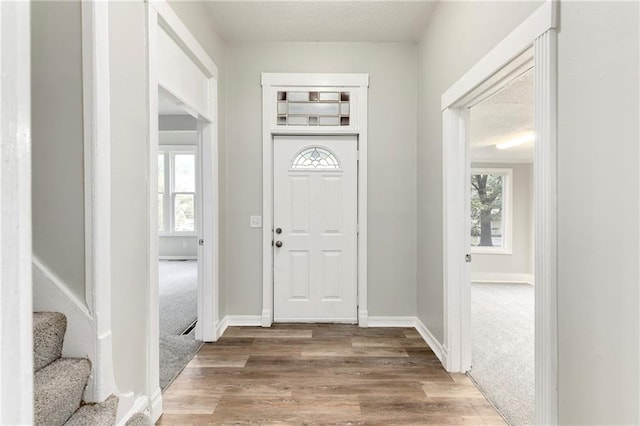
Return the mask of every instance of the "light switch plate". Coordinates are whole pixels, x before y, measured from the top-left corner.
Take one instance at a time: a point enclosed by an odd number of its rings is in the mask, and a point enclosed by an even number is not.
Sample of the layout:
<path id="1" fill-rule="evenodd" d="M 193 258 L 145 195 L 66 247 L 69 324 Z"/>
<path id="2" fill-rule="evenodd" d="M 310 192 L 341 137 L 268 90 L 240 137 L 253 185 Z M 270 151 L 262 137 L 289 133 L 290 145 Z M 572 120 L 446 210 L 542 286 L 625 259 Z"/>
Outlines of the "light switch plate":
<path id="1" fill-rule="evenodd" d="M 253 228 L 261 228 L 262 226 L 262 216 L 250 216 L 250 227 Z"/>

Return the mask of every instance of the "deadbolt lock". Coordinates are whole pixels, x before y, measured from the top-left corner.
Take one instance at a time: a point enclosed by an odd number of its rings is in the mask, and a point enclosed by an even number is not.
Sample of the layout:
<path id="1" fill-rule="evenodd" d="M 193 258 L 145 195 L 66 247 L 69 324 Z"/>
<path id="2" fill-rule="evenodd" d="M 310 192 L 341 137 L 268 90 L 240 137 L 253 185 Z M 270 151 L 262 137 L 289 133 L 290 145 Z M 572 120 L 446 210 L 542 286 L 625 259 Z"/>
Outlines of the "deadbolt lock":
<path id="1" fill-rule="evenodd" d="M 278 228 L 275 229 L 276 234 L 280 234 L 282 233 L 282 229 L 278 227 Z"/>
<path id="2" fill-rule="evenodd" d="M 465 262 L 468 263 L 472 262 L 472 255 L 470 254 L 466 254 L 465 257 Z"/>

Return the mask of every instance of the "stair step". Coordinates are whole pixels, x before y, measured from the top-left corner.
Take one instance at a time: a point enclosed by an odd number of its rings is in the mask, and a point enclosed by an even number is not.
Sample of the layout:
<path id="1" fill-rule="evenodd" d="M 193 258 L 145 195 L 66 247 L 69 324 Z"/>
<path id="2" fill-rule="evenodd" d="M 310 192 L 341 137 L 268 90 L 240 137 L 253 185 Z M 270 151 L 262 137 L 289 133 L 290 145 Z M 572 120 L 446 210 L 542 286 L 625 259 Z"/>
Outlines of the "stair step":
<path id="1" fill-rule="evenodd" d="M 33 340 L 34 362 L 34 371 L 37 371 L 50 364 L 54 361 L 61 357 L 64 335 L 66 331 L 67 321 L 65 315 L 57 312 L 33 312 Z"/>
<path id="2" fill-rule="evenodd" d="M 34 425 L 61 426 L 70 418 L 80 405 L 84 389 L 90 373 L 91 365 L 90 360 L 79 358 L 60 358 L 35 373 L 34 382 Z"/>
<path id="3" fill-rule="evenodd" d="M 101 403 L 84 405 L 79 408 L 65 424 L 65 426 L 111 426 L 115 425 L 118 405 L 118 396 L 112 395 Z"/>
<path id="4" fill-rule="evenodd" d="M 148 416 L 142 413 L 136 413 L 127 421 L 125 426 L 150 426 L 153 424 L 152 423 L 148 417 Z"/>

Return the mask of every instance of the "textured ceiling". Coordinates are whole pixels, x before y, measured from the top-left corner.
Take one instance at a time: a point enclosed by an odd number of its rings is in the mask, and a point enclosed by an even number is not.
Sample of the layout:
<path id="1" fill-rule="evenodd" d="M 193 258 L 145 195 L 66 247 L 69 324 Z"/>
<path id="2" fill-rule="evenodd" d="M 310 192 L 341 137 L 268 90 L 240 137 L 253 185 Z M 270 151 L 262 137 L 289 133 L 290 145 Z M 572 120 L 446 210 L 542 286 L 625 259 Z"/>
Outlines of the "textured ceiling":
<path id="1" fill-rule="evenodd" d="M 417 41 L 437 1 L 373 1 L 369 0 L 351 1 L 336 1 L 332 0 L 318 1 L 247 1 L 237 0 L 235 1 L 210 1 L 206 3 L 217 28 L 227 42 L 248 41 L 333 42 L 406 42 Z"/>
<path id="2" fill-rule="evenodd" d="M 504 150 L 496 149 L 496 145 L 534 132 L 533 87 L 533 71 L 529 70 L 505 88 L 482 103 L 471 108 L 470 125 L 471 160 L 487 162 L 532 162 L 534 155 L 534 142 L 530 142 Z"/>

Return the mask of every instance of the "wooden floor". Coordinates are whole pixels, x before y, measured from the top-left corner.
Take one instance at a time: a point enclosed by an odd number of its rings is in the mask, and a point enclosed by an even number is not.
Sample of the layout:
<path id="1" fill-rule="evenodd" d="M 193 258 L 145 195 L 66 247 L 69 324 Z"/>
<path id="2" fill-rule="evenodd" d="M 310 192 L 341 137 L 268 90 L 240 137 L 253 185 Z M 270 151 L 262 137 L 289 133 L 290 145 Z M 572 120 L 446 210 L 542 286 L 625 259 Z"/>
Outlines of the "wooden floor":
<path id="1" fill-rule="evenodd" d="M 360 328 L 352 325 L 286 324 L 268 328 L 246 327 L 230 327 L 218 342 L 205 345 L 163 395 L 164 413 L 158 424 L 165 425 L 210 424 L 416 424 L 450 424 L 491 425 L 504 424 L 501 417 L 465 375 L 446 373 L 437 358 L 415 330 L 407 328 Z"/>

